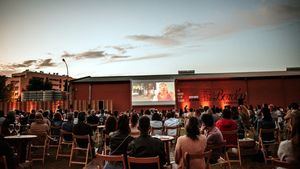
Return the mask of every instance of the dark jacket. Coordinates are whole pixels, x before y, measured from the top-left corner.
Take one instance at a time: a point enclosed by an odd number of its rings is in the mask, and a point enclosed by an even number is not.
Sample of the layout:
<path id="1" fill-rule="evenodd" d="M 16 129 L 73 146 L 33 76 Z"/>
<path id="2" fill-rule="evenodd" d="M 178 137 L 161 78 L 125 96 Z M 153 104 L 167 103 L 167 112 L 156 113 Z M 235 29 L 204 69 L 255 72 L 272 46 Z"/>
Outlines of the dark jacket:
<path id="1" fill-rule="evenodd" d="M 160 168 L 162 168 L 165 163 L 165 155 L 164 146 L 163 142 L 156 138 L 154 138 L 149 135 L 141 134 L 141 135 L 130 143 L 128 147 L 128 155 L 134 157 L 152 157 L 159 156 L 160 160 Z M 135 165 L 131 167 L 133 168 L 131 169 L 154 169 L 158 167 L 156 166 L 151 165 L 143 166 L 139 165 Z"/>
<path id="2" fill-rule="evenodd" d="M 74 126 L 73 129 L 73 134 L 78 135 L 90 135 L 91 138 L 93 136 L 93 132 L 90 126 L 82 122 L 80 122 Z M 87 145 L 87 143 L 83 141 L 78 140 L 78 143 L 80 147 L 86 147 Z M 92 139 L 91 140 L 92 142 Z M 92 144 L 93 146 L 93 143 Z"/>
<path id="3" fill-rule="evenodd" d="M 116 155 L 125 154 L 126 156 L 127 152 L 128 145 L 133 139 L 134 138 L 127 134 L 128 135 L 118 132 L 120 131 L 116 131 L 112 133 L 109 136 L 110 139 L 109 146 L 111 150 L 111 155 Z"/>
<path id="4" fill-rule="evenodd" d="M 275 129 L 276 125 L 275 127 L 275 123 L 274 120 L 270 119 L 267 120 L 263 118 L 263 119 L 258 121 L 258 133 L 260 128 L 263 129 Z M 262 140 L 265 141 L 275 141 L 274 134 L 270 133 L 263 133 L 262 136 Z"/>

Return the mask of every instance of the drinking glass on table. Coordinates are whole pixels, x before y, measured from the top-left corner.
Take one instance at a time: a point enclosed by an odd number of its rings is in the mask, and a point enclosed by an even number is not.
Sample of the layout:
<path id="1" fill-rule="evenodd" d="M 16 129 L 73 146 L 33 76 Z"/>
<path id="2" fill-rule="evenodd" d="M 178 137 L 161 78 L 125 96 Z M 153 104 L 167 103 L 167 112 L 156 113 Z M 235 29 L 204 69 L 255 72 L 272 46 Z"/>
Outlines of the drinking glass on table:
<path id="1" fill-rule="evenodd" d="M 17 136 L 20 136 L 20 132 L 21 124 L 20 123 L 16 123 L 15 128 L 16 133 L 17 131 Z"/>
<path id="2" fill-rule="evenodd" d="M 15 124 L 9 124 L 8 130 L 9 130 L 11 136 L 14 130 L 15 130 L 14 125 Z"/>

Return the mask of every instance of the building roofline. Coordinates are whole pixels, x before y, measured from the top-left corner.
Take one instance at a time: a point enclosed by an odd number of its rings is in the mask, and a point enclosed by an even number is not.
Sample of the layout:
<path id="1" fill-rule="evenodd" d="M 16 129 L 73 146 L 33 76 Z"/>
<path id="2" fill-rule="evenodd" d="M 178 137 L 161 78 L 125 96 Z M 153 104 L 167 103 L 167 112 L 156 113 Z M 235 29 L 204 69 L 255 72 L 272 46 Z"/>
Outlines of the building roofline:
<path id="1" fill-rule="evenodd" d="M 135 75 L 129 76 L 110 76 L 94 77 L 88 76 L 72 80 L 71 82 L 76 83 L 87 83 L 108 82 L 118 82 L 136 80 L 152 80 L 169 79 L 180 80 L 201 79 L 227 79 L 248 78 L 254 78 L 273 77 L 300 76 L 300 71 L 263 71 L 261 72 L 238 72 L 216 73 L 209 73 L 187 74 L 173 74 L 151 75 L 139 75 L 133 76 Z"/>

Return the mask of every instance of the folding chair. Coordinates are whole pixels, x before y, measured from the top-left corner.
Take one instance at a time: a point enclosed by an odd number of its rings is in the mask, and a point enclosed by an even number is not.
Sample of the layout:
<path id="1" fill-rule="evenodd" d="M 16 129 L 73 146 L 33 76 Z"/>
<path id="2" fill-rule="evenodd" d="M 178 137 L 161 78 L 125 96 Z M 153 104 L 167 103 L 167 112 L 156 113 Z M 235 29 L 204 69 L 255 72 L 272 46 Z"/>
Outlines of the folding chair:
<path id="1" fill-rule="evenodd" d="M 123 169 L 126 169 L 126 163 L 124 157 L 124 155 L 104 155 L 103 153 L 101 154 L 97 154 L 96 157 L 98 159 L 101 161 L 103 166 L 105 165 L 105 162 L 121 162 L 123 167 Z"/>
<path id="2" fill-rule="evenodd" d="M 222 142 L 224 143 L 221 143 L 217 145 L 207 145 L 206 150 L 212 150 L 212 154 L 215 151 L 222 151 L 221 159 L 220 157 L 218 161 L 219 162 L 212 164 L 210 164 L 209 160 L 208 162 L 209 168 L 213 167 L 218 166 L 226 167 L 227 166 L 231 169 L 231 163 L 230 165 L 228 154 L 226 152 L 226 142 Z"/>
<path id="3" fill-rule="evenodd" d="M 71 164 L 84 164 L 86 166 L 88 162 L 88 157 L 90 152 L 91 156 L 92 156 L 92 150 L 90 136 L 88 135 L 74 135 L 73 133 L 73 139 L 71 153 L 69 163 L 69 167 L 71 167 Z M 73 156 L 76 151 L 86 152 L 85 153 L 85 161 L 79 161 L 73 160 Z M 87 144 L 86 147 L 79 147 L 81 146 L 77 143 L 83 143 L 83 142 Z"/>
<path id="4" fill-rule="evenodd" d="M 158 169 L 162 168 L 160 166 L 160 161 L 158 156 L 154 157 L 128 157 L 130 156 L 127 157 L 128 165 L 129 169 L 133 168 L 131 166 L 132 164 L 136 164 L 145 165 L 150 164 L 157 164 L 157 169 Z"/>
<path id="5" fill-rule="evenodd" d="M 151 131 L 150 129 L 151 135 L 155 135 L 156 133 L 156 131 L 162 133 L 159 135 L 162 135 L 164 131 L 163 132 L 163 127 L 151 127 Z"/>
<path id="6" fill-rule="evenodd" d="M 205 152 L 201 154 L 202 153 L 192 153 L 194 154 L 186 152 L 183 159 L 184 165 L 186 169 L 190 169 L 191 168 L 191 164 L 189 163 L 193 160 L 198 159 L 204 159 L 206 164 L 206 169 L 210 169 L 209 161 L 212 153 L 212 150 L 208 150 L 210 151 Z"/>
<path id="7" fill-rule="evenodd" d="M 238 132 L 237 130 L 233 130 L 231 131 L 221 131 L 223 136 L 223 137 L 227 138 L 225 137 L 229 138 L 233 136 L 236 136 L 237 138 L 236 144 L 230 143 L 226 143 L 226 152 L 228 156 L 229 159 L 228 159 L 230 163 L 239 163 L 240 167 L 242 166 L 241 155 L 240 151 L 240 147 L 237 134 Z M 231 159 L 230 160 L 229 155 L 233 154 L 237 156 L 237 159 Z M 234 149 L 236 149 L 236 152 L 234 152 Z"/>
<path id="8" fill-rule="evenodd" d="M 64 144 L 65 145 L 69 147 L 72 146 L 72 142 L 74 141 L 70 140 L 72 141 L 68 141 L 64 139 L 65 137 L 66 136 L 72 138 L 72 132 L 68 132 L 64 130 L 63 131 L 61 128 L 60 133 L 59 143 L 56 156 L 56 161 L 58 158 L 59 157 L 70 157 L 71 153 L 71 151 L 68 153 L 63 153 Z"/>
<path id="9" fill-rule="evenodd" d="M 269 161 L 271 160 L 273 155 L 276 156 L 277 156 L 277 150 L 280 143 L 280 134 L 278 128 L 276 129 L 260 129 L 259 132 L 259 146 L 263 154 L 266 165 L 268 160 Z M 270 140 L 264 140 L 263 135 L 267 135 L 265 134 L 274 135 L 274 139 Z M 273 150 L 273 154 L 269 155 L 268 154 L 269 150 L 271 153 Z M 272 147 L 273 146 L 275 147 Z"/>
<path id="10" fill-rule="evenodd" d="M 42 161 L 43 165 L 44 165 L 46 151 L 48 143 L 48 138 L 50 137 L 46 134 L 48 133 L 30 133 L 37 135 L 37 138 L 32 140 L 31 143 L 30 149 L 29 153 L 31 161 Z M 38 151 L 42 151 L 42 153 L 37 153 L 35 152 L 40 152 Z"/>

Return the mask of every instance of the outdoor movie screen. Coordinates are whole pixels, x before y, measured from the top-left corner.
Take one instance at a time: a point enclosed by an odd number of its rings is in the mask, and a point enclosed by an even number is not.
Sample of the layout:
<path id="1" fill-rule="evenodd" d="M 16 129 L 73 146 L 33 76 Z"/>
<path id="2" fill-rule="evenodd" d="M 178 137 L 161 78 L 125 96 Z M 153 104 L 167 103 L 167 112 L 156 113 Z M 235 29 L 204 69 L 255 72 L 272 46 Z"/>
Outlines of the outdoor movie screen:
<path id="1" fill-rule="evenodd" d="M 161 80 L 154 80 L 148 81 L 150 80 L 147 80 L 143 81 L 133 81 L 131 82 L 132 86 L 132 105 L 174 105 L 175 103 L 175 93 L 174 80 L 165 81 Z"/>

